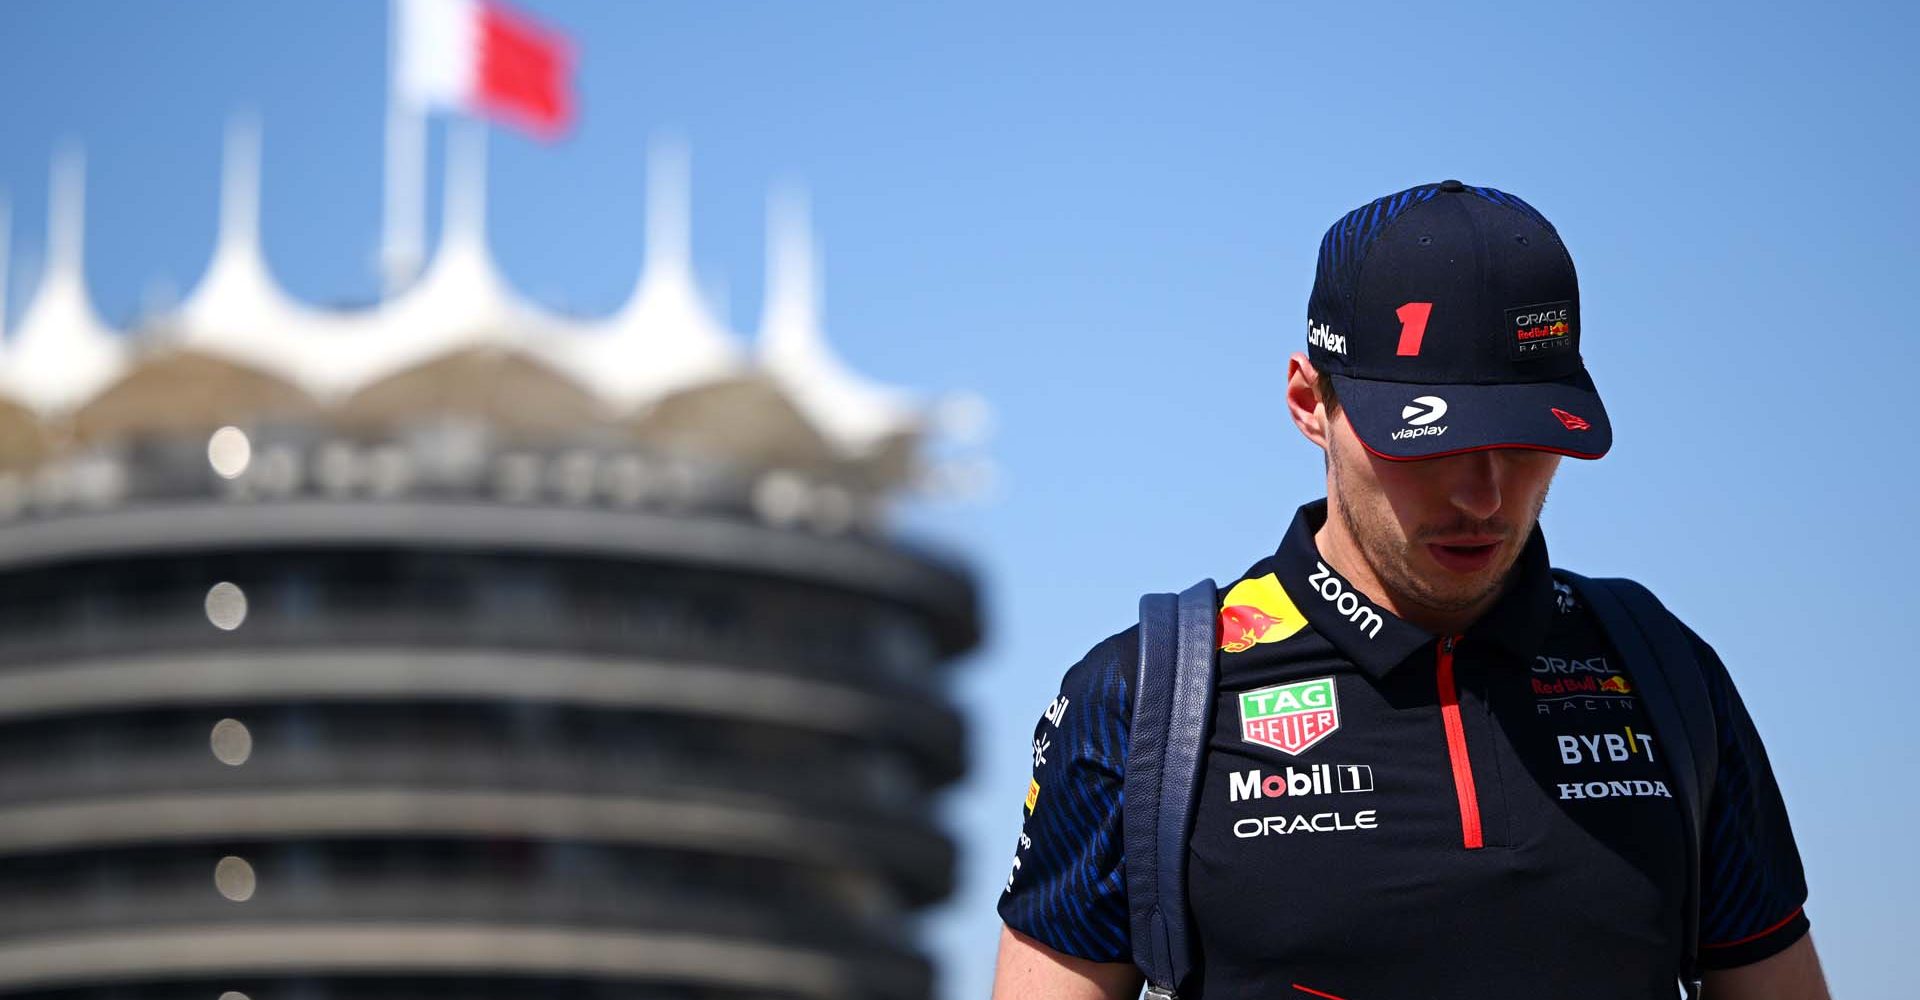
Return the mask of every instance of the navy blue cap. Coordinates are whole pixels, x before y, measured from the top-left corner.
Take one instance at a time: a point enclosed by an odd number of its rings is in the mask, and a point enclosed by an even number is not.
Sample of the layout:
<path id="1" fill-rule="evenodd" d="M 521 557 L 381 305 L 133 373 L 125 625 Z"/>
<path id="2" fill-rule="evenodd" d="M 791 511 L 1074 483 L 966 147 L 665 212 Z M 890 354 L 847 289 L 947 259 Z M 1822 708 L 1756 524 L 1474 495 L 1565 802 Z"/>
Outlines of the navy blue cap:
<path id="1" fill-rule="evenodd" d="M 1331 375 L 1341 405 L 1364 447 L 1383 458 L 1411 460 L 1492 448 L 1532 448 L 1585 459 L 1600 458 L 1611 446 L 1611 425 L 1580 355 L 1579 295 L 1573 261 L 1553 226 L 1536 209 L 1509 193 L 1448 180 L 1384 196 L 1344 216 L 1323 237 L 1309 307 L 1308 355 L 1316 368 Z"/>

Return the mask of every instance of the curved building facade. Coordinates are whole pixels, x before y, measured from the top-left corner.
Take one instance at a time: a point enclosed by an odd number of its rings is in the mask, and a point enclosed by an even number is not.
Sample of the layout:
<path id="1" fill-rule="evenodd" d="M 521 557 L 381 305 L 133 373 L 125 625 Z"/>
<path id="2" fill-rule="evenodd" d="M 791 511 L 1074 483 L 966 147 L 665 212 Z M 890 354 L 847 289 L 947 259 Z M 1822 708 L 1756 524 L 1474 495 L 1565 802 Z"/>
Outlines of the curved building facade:
<path id="1" fill-rule="evenodd" d="M 239 500 L 216 495 L 146 500 L 134 495 L 110 508 L 20 519 L 0 527 L 0 901 L 0 994 L 43 997 L 570 997 L 927 997 L 930 971 L 907 935 L 909 914 L 948 893 L 953 849 L 929 821 L 928 795 L 962 771 L 959 721 L 942 695 L 941 663 L 976 641 L 973 587 L 953 566 L 874 540 L 769 527 L 746 518 L 488 498 Z"/>
<path id="2" fill-rule="evenodd" d="M 64 157 L 53 182 L 46 274 L 0 351 L 0 996 L 105 1000 L 369 1000 L 373 998 L 635 998 L 924 1000 L 933 979 L 910 918 L 950 891 L 952 842 L 931 824 L 930 797 L 963 770 L 960 722 L 944 694 L 943 667 L 979 638 L 974 585 L 956 564 L 890 540 L 882 521 L 892 495 L 919 482 L 932 409 L 839 363 L 819 330 L 810 230 L 794 204 L 775 217 L 762 331 L 751 347 L 711 316 L 691 278 L 683 158 L 662 157 L 648 199 L 648 262 L 626 307 L 590 322 L 547 313 L 506 288 L 486 255 L 480 142 L 455 142 L 442 248 L 418 281 L 366 310 L 333 313 L 292 301 L 271 280 L 258 248 L 257 134 L 242 127 L 230 141 L 220 234 L 204 278 L 176 309 L 109 331 L 87 299 L 82 270 L 80 160 Z"/>

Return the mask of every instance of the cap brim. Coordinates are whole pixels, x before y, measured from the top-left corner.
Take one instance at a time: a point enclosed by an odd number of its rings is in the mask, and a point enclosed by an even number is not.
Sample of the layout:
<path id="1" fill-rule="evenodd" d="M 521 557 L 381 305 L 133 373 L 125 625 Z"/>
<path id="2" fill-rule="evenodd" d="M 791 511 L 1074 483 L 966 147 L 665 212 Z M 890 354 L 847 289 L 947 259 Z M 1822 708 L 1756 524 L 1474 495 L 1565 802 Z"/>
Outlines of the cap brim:
<path id="1" fill-rule="evenodd" d="M 1572 377 L 1546 382 L 1495 384 L 1428 384 L 1369 380 L 1336 374 L 1331 375 L 1340 404 L 1361 443 L 1373 454 L 1391 460 L 1415 460 L 1496 448 L 1535 449 L 1581 459 L 1598 459 L 1611 448 L 1611 424 L 1589 374 L 1583 368 Z"/>

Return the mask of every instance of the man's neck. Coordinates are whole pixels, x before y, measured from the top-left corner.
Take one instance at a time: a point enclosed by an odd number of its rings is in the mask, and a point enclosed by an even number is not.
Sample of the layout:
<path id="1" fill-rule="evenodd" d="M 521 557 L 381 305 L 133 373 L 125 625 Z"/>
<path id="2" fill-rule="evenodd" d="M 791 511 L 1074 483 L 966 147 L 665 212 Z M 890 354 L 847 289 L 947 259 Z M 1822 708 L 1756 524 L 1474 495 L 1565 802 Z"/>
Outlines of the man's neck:
<path id="1" fill-rule="evenodd" d="M 1493 606 L 1504 587 L 1495 588 L 1472 607 L 1462 610 L 1439 610 L 1426 607 L 1387 586 L 1366 556 L 1336 500 L 1330 496 L 1326 521 L 1315 534 L 1314 542 L 1322 558 L 1357 590 L 1394 615 L 1437 635 L 1452 635 L 1462 633 Z"/>

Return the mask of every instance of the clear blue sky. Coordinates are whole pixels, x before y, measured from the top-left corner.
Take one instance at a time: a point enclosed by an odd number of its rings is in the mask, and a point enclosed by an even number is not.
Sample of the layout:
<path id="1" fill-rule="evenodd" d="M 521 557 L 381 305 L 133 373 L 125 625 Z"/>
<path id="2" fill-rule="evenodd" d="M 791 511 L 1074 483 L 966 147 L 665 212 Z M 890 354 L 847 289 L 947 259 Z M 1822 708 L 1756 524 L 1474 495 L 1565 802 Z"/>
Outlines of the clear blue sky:
<path id="1" fill-rule="evenodd" d="M 639 264 L 644 139 L 677 130 L 693 147 L 696 263 L 742 330 L 758 323 L 766 187 L 788 177 L 809 183 L 826 252 L 828 331 L 859 370 L 923 390 L 977 389 L 995 406 L 1001 487 L 989 503 L 917 510 L 913 527 L 968 550 L 986 586 L 990 641 L 958 670 L 956 690 L 972 716 L 973 773 L 947 805 L 962 846 L 961 891 L 927 926 L 951 1000 L 984 996 L 998 920 L 992 911 L 1019 825 L 1031 727 L 1070 661 L 1131 618 L 1136 593 L 1236 572 L 1275 544 L 1295 505 L 1322 490 L 1319 455 L 1287 424 L 1278 398 L 1288 352 L 1301 346 L 1314 249 L 1328 223 L 1370 197 L 1447 176 L 1515 191 L 1555 220 L 1581 269 L 1586 359 L 1610 405 L 1618 443 L 1603 462 L 1566 462 L 1544 519 L 1556 561 L 1589 573 L 1634 575 L 1649 583 L 1723 653 L 1762 729 L 1789 803 L 1813 892 L 1808 908 L 1838 996 L 1910 996 L 1902 955 L 1917 928 L 1915 658 L 1895 640 L 1916 596 L 1913 287 L 1920 263 L 1914 100 L 1920 91 L 1913 4 L 1420 5 L 1408 11 L 1362 4 L 826 4 L 524 1 L 579 42 L 582 122 L 571 141 L 549 148 L 503 133 L 493 141 L 492 242 L 510 280 L 547 304 L 597 314 L 621 301 Z M 371 299 L 379 203 L 385 24 L 382 3 L 170 3 L 15 0 L 0 10 L 0 182 L 13 196 L 16 315 L 36 272 L 50 150 L 65 136 L 89 150 L 88 272 L 103 314 L 124 323 L 150 292 L 191 288 L 212 245 L 221 126 L 232 110 L 256 108 L 265 124 L 265 242 L 275 270 L 296 294 L 323 303 Z"/>

